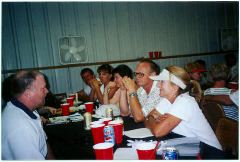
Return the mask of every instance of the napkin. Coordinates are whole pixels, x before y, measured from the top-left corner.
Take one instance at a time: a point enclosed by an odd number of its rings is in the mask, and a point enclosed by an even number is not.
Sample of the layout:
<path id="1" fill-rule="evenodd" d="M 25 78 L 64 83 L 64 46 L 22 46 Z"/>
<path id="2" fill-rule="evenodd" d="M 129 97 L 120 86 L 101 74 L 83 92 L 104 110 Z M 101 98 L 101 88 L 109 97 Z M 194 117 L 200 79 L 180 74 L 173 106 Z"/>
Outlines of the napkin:
<path id="1" fill-rule="evenodd" d="M 71 115 L 69 115 L 69 119 L 72 121 L 80 121 L 84 120 L 83 116 L 79 113 L 78 112 Z"/>
<path id="2" fill-rule="evenodd" d="M 114 156 L 114 160 L 138 160 L 138 157 L 137 152 L 135 148 L 119 148 L 115 151 Z"/>
<path id="3" fill-rule="evenodd" d="M 93 114 L 92 117 L 100 119 L 105 117 L 100 116 L 96 114 Z"/>
<path id="4" fill-rule="evenodd" d="M 76 107 L 74 106 L 69 108 L 70 113 L 71 112 L 75 112 L 80 110 L 84 110 L 85 109 L 85 105 L 81 105 Z"/>
<path id="5" fill-rule="evenodd" d="M 60 116 L 58 117 L 49 118 L 49 120 L 51 123 L 52 124 L 57 124 L 64 123 L 68 122 L 67 118 L 68 120 L 68 116 Z"/>
<path id="6" fill-rule="evenodd" d="M 77 106 L 83 102 L 81 101 L 74 101 L 74 105 Z"/>
<path id="7" fill-rule="evenodd" d="M 143 138 L 150 137 L 154 136 L 148 128 L 138 128 L 140 129 L 136 129 L 128 131 L 124 131 L 124 135 L 125 135 L 130 138 Z"/>
<path id="8" fill-rule="evenodd" d="M 119 116 L 120 114 L 120 110 L 118 106 L 117 108 L 117 106 L 113 104 L 108 104 L 110 105 L 101 105 L 95 112 L 97 116 L 106 117 L 106 112 L 104 111 L 108 108 L 112 108 L 113 112 L 114 117 L 115 116 Z"/>
<path id="9" fill-rule="evenodd" d="M 81 114 L 77 112 L 78 113 L 75 113 L 68 116 L 70 117 L 81 116 Z"/>
<path id="10" fill-rule="evenodd" d="M 157 145 L 157 141 L 149 140 L 151 141 L 137 140 L 133 141 L 131 140 L 127 140 L 128 144 L 127 142 L 127 146 L 131 146 L 132 148 L 136 149 L 136 145 L 142 143 L 152 143 L 156 145 Z"/>

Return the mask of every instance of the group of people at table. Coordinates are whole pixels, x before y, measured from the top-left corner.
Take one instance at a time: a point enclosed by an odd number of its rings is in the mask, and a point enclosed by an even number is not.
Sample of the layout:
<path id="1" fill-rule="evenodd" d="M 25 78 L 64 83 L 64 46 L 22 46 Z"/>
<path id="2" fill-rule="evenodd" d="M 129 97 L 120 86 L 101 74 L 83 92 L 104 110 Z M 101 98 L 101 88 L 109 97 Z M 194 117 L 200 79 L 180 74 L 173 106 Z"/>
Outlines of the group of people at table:
<path id="1" fill-rule="evenodd" d="M 222 148 L 215 134 L 201 110 L 198 102 L 202 95 L 201 87 L 199 82 L 190 76 L 194 73 L 200 74 L 206 71 L 198 65 L 196 69 L 189 70 L 176 66 L 169 66 L 165 68 L 160 72 L 160 68 L 154 61 L 147 59 L 143 59 L 137 63 L 134 73 L 127 65 L 121 64 L 114 68 L 108 64 L 104 64 L 98 67 L 97 71 L 99 75 L 99 79 L 96 78 L 93 71 L 89 68 L 84 68 L 80 74 L 86 85 L 78 94 L 79 100 L 84 101 L 98 101 L 101 105 L 110 104 L 114 104 L 119 107 L 121 116 L 131 116 L 137 122 L 144 122 L 145 126 L 151 130 L 152 134 L 156 137 L 163 137 L 171 132 L 188 137 L 197 137 L 200 141 L 200 150 L 205 153 L 200 155 L 202 159 L 224 159 Z M 36 110 L 44 105 L 46 96 L 49 90 L 46 86 L 46 82 L 43 74 L 37 71 L 26 71 L 22 70 L 13 75 L 11 82 L 11 92 L 12 98 L 7 103 L 2 114 L 2 159 L 9 160 L 26 160 L 55 159 L 50 147 L 46 141 L 47 137 L 43 129 L 40 116 Z M 224 96 L 227 97 L 230 105 L 239 103 L 231 100 L 232 90 L 229 94 Z M 214 89 L 219 85 L 219 79 L 216 80 Z M 53 113 L 56 113 L 56 109 L 50 108 Z M 237 97 L 238 100 L 238 91 L 236 91 Z"/>

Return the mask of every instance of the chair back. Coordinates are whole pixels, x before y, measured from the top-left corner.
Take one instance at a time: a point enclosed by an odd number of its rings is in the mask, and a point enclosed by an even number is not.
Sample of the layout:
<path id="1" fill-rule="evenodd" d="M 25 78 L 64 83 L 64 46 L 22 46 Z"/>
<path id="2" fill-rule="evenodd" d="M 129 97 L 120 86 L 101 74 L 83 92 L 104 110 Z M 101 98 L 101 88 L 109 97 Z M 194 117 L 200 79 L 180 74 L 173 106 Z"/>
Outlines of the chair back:
<path id="1" fill-rule="evenodd" d="M 67 94 L 65 93 L 57 93 L 59 94 L 54 94 L 57 99 L 60 100 L 61 100 L 67 97 Z"/>
<path id="2" fill-rule="evenodd" d="M 216 131 L 216 128 L 218 124 L 219 119 L 226 116 L 225 115 L 225 114 L 223 109 L 221 105 L 215 102 L 205 102 L 205 103 L 201 105 L 201 106 L 203 113 L 208 121 L 214 132 Z"/>
<path id="3" fill-rule="evenodd" d="M 217 126 L 216 131 L 216 135 L 219 141 L 222 146 L 224 151 L 229 151 L 233 154 L 231 155 L 237 156 L 238 152 L 238 122 L 232 119 L 224 117 L 225 118 L 220 118 L 220 119 Z"/>

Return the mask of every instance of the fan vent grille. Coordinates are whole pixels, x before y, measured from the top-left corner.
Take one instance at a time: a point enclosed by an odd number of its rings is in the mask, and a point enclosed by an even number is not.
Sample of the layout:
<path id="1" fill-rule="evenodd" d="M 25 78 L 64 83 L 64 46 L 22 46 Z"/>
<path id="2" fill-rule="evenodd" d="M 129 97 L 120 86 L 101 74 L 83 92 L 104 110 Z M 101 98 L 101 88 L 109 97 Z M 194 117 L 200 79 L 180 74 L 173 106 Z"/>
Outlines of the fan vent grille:
<path id="1" fill-rule="evenodd" d="M 85 37 L 79 36 L 67 36 L 63 37 L 60 37 L 59 40 L 59 49 L 60 63 L 65 65 L 66 64 L 73 64 L 87 62 L 88 60 L 87 54 L 86 43 Z"/>

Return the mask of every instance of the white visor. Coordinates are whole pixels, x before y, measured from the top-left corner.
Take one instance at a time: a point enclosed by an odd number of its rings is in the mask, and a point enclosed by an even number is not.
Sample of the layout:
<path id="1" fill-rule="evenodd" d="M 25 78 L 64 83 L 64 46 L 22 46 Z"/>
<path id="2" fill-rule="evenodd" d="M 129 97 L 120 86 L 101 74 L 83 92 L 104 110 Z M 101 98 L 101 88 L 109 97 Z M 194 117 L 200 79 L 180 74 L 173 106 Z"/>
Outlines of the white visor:
<path id="1" fill-rule="evenodd" d="M 186 85 L 181 81 L 183 80 L 181 80 L 173 74 L 171 74 L 168 70 L 164 69 L 163 69 L 161 73 L 157 76 L 150 76 L 149 78 L 153 80 L 158 80 L 156 81 L 161 80 L 168 80 L 172 82 L 178 86 L 182 89 L 185 89 L 186 87 Z"/>

